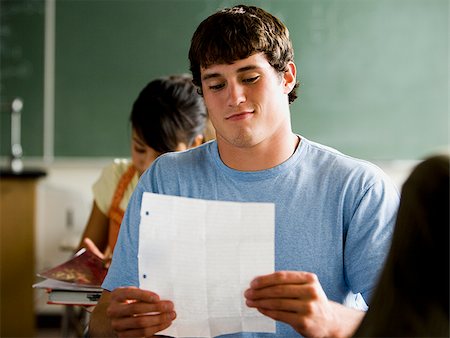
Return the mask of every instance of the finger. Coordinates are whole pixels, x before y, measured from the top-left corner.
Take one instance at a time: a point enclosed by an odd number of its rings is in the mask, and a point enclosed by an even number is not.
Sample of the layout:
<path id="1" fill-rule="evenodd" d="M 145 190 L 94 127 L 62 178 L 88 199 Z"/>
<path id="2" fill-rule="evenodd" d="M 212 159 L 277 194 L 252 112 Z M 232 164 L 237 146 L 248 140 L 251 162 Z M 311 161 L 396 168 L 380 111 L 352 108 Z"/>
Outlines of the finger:
<path id="1" fill-rule="evenodd" d="M 107 268 L 109 268 L 111 264 L 112 258 L 112 251 L 110 247 L 111 246 L 107 246 L 107 247 L 103 255 L 104 266 Z"/>
<path id="2" fill-rule="evenodd" d="M 98 248 L 95 244 L 90 238 L 86 237 L 83 241 L 86 246 L 87 249 L 92 252 L 101 259 L 103 260 L 104 259 L 104 255 Z"/>
<path id="3" fill-rule="evenodd" d="M 306 315 L 302 315 L 297 313 L 284 311 L 277 311 L 262 309 L 257 310 L 264 315 L 277 321 L 281 321 L 290 325 L 298 332 L 307 337 L 317 336 L 318 337 L 326 337 L 330 336 L 330 332 L 325 331 L 325 327 L 321 325 L 317 325 L 317 321 L 313 318 Z"/>
<path id="4" fill-rule="evenodd" d="M 160 301 L 162 302 L 152 303 L 135 302 L 127 303 L 111 303 L 108 307 L 106 311 L 107 316 L 113 319 L 132 317 L 135 317 L 157 315 L 170 312 L 173 312 L 174 308 L 173 303 L 169 301 Z"/>
<path id="5" fill-rule="evenodd" d="M 172 312 L 150 315 L 130 317 L 116 319 L 111 321 L 111 325 L 113 329 L 117 332 L 119 337 L 147 337 L 152 336 L 156 333 L 168 327 L 176 317 L 176 313 L 172 311 Z"/>
<path id="6" fill-rule="evenodd" d="M 109 269 L 110 266 L 112 261 L 112 258 L 111 257 L 107 259 L 102 260 L 104 261 L 104 267 L 108 269 Z"/>
<path id="7" fill-rule="evenodd" d="M 121 287 L 114 289 L 111 293 L 111 301 L 122 303 L 126 302 L 128 304 L 130 300 L 133 301 L 138 301 L 152 303 L 158 302 L 160 300 L 157 294 L 148 290 L 144 290 L 139 288 L 129 286 L 131 287 Z"/>
<path id="8" fill-rule="evenodd" d="M 160 301 L 156 303 L 146 303 L 138 302 L 132 303 L 128 305 L 131 310 L 134 317 L 152 315 L 164 313 L 173 312 L 174 310 L 174 304 L 170 301 Z"/>
<path id="9" fill-rule="evenodd" d="M 171 321 L 167 323 L 156 326 L 149 328 L 145 328 L 133 330 L 128 330 L 120 332 L 116 331 L 116 336 L 119 338 L 127 338 L 132 337 L 130 338 L 143 337 L 159 337 L 159 335 L 155 336 L 157 333 L 167 328 L 171 325 Z M 164 337 L 166 336 L 162 336 L 160 337 Z"/>
<path id="10" fill-rule="evenodd" d="M 111 260 L 112 256 L 112 251 L 110 247 L 111 246 L 107 246 L 107 247 L 103 255 L 104 255 L 104 259 L 107 260 Z"/>
<path id="11" fill-rule="evenodd" d="M 269 286 L 264 288 L 256 289 L 249 289 L 245 291 L 244 295 L 247 300 L 272 299 L 278 299 L 282 298 L 293 299 L 297 299 L 310 300 L 319 298 L 320 290 L 317 284 L 281 284 L 279 285 Z"/>
<path id="12" fill-rule="evenodd" d="M 298 313 L 286 311 L 282 311 L 263 309 L 259 309 L 258 307 L 258 311 L 262 314 L 277 321 L 281 321 L 285 323 L 290 324 L 294 327 L 299 326 L 305 326 L 305 322 L 309 321 L 306 317 L 302 316 L 301 317 Z"/>
<path id="13" fill-rule="evenodd" d="M 165 336 L 161 336 L 157 335 L 158 333 L 159 332 L 167 328 L 171 325 L 171 321 L 170 323 L 161 324 L 161 325 L 143 329 L 132 330 L 128 330 L 120 332 L 116 331 L 116 336 L 119 338 L 126 338 L 130 337 L 134 338 L 139 337 L 167 337 Z"/>
<path id="14" fill-rule="evenodd" d="M 258 289 L 263 288 L 274 285 L 285 284 L 299 284 L 314 283 L 318 281 L 317 276 L 313 273 L 301 271 L 276 271 L 276 272 L 266 275 L 256 277 L 250 284 L 251 289 Z"/>
<path id="15" fill-rule="evenodd" d="M 246 303 L 247 306 L 260 310 L 273 311 L 290 312 L 299 314 L 304 315 L 311 313 L 313 307 L 313 303 L 305 301 L 300 301 L 293 299 L 262 299 L 260 300 L 247 300 Z"/>

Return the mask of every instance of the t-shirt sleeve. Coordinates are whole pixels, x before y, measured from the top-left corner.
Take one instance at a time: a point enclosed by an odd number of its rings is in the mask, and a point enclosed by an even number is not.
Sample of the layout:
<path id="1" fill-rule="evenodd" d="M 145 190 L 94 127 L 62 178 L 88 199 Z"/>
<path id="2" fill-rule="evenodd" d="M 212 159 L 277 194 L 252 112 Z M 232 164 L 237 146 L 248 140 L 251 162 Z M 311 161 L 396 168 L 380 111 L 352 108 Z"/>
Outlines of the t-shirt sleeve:
<path id="1" fill-rule="evenodd" d="M 389 250 L 397 213 L 399 202 L 399 194 L 397 188 L 388 178 L 384 179 L 382 178 L 377 180 L 362 192 L 361 198 L 357 200 L 357 205 L 355 206 L 346 238 L 344 254 L 345 271 L 348 282 L 354 293 L 361 293 L 366 303 L 369 304 L 372 293 L 375 287 L 380 273 Z"/>

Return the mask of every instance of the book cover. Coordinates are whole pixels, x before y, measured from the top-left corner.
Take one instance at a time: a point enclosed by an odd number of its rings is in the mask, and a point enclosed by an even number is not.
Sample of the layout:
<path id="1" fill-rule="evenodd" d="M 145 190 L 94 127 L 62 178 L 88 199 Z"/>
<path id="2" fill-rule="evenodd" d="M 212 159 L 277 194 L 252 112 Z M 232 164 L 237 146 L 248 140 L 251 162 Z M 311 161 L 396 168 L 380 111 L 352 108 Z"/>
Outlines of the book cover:
<path id="1" fill-rule="evenodd" d="M 48 291 L 54 290 L 67 291 L 75 291 L 100 292 L 103 290 L 100 286 L 84 285 L 61 281 L 49 278 L 33 284 L 32 288 L 44 289 Z"/>
<path id="2" fill-rule="evenodd" d="M 107 273 L 107 269 L 104 265 L 104 263 L 100 258 L 90 251 L 83 248 L 79 251 L 69 260 L 57 266 L 37 274 L 38 276 L 81 285 L 100 286 Z"/>
<path id="3" fill-rule="evenodd" d="M 48 292 L 48 299 L 47 303 L 50 304 L 76 305 L 82 305 L 87 306 L 96 305 L 101 295 L 101 291 L 78 291 L 56 290 L 52 290 Z"/>

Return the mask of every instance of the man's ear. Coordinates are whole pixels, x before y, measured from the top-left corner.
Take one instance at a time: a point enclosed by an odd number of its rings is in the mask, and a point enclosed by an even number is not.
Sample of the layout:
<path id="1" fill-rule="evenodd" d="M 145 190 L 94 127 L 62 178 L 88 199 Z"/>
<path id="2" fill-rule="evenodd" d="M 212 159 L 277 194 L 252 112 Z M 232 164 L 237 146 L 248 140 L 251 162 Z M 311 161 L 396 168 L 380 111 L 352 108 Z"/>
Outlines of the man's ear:
<path id="1" fill-rule="evenodd" d="M 283 75 L 284 82 L 285 94 L 289 94 L 293 89 L 296 84 L 296 67 L 295 65 L 292 61 L 288 63 L 287 68 Z"/>

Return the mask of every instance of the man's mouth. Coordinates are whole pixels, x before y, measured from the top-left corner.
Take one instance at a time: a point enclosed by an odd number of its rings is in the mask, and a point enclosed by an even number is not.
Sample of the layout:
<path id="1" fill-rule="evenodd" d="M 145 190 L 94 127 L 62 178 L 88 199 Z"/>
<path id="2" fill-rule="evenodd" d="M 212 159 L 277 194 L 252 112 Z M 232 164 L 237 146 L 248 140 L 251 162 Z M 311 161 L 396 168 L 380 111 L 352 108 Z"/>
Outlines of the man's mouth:
<path id="1" fill-rule="evenodd" d="M 235 121 L 236 121 L 248 118 L 250 116 L 255 112 L 252 111 L 244 111 L 242 112 L 234 113 L 226 117 L 226 120 Z"/>

